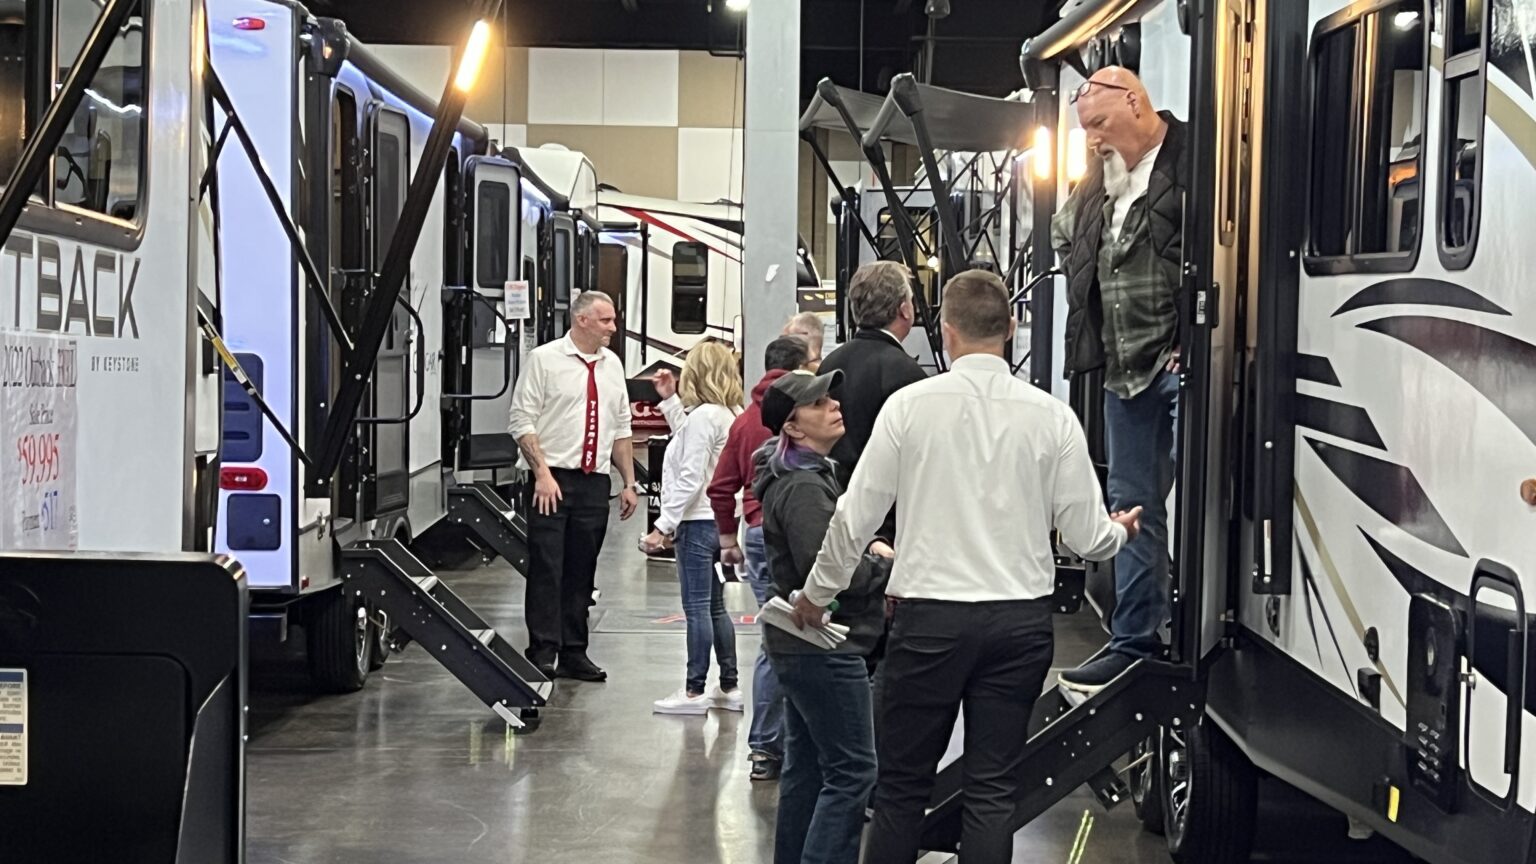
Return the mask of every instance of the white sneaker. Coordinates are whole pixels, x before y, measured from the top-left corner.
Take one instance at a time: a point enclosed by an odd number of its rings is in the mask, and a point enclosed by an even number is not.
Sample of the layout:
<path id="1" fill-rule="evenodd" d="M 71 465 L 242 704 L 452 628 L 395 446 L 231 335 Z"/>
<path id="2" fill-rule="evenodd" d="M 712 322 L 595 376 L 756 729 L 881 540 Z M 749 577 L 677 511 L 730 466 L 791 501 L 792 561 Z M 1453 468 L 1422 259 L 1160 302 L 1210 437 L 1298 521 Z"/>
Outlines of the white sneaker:
<path id="1" fill-rule="evenodd" d="M 707 695 L 690 696 L 685 687 L 663 699 L 658 700 L 653 703 L 653 713 L 683 715 L 705 715 L 711 705 L 711 700 Z"/>
<path id="2" fill-rule="evenodd" d="M 718 684 L 711 686 L 706 695 L 714 708 L 739 712 L 744 712 L 744 702 L 740 688 L 728 692 L 721 689 Z"/>

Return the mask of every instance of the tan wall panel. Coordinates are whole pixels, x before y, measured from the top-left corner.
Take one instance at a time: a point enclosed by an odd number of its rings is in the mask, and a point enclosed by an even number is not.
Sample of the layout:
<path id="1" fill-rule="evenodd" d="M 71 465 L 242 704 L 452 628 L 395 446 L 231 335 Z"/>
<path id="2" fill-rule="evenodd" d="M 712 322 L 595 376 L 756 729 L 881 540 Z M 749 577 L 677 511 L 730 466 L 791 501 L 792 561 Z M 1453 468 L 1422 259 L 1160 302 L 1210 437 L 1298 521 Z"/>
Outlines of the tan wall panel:
<path id="1" fill-rule="evenodd" d="M 679 82 L 678 125 L 682 127 L 717 128 L 741 128 L 744 124 L 744 67 L 739 59 L 710 56 L 707 52 L 685 51 L 679 54 Z"/>
<path id="2" fill-rule="evenodd" d="M 669 127 L 624 127 L 532 124 L 528 126 L 528 146 L 537 147 L 549 143 L 557 143 L 582 152 L 592 161 L 600 182 L 614 185 L 626 193 L 672 199 L 677 197 L 677 129 Z"/>
<path id="3" fill-rule="evenodd" d="M 504 50 L 492 45 L 487 55 L 480 79 L 466 104 L 465 115 L 476 122 L 491 124 L 525 124 L 528 116 L 528 48 L 511 47 Z"/>

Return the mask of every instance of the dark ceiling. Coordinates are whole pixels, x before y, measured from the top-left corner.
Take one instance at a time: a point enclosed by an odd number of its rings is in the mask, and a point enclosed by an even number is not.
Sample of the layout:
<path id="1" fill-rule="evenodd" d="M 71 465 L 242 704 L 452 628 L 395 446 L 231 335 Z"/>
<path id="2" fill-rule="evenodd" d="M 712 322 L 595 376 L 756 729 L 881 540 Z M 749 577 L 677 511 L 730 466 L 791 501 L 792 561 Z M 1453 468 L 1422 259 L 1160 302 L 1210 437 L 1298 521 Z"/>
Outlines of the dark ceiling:
<path id="1" fill-rule="evenodd" d="M 925 0 L 801 0 L 801 98 L 807 100 L 816 82 L 826 76 L 847 87 L 862 84 L 867 91 L 883 92 L 892 74 L 911 71 L 922 75 L 931 64 L 931 84 L 1001 96 L 1021 86 L 1017 60 L 1021 43 L 1053 21 L 1061 0 L 950 0 L 951 15 L 931 22 L 924 10 Z M 506 0 L 506 27 L 511 45 L 547 47 L 658 48 L 736 52 L 742 43 L 742 16 L 724 8 L 724 0 Z M 341 18 L 364 42 L 438 44 L 461 40 L 472 5 L 468 0 L 308 0 L 313 13 Z M 863 55 L 860 63 L 861 16 Z"/>

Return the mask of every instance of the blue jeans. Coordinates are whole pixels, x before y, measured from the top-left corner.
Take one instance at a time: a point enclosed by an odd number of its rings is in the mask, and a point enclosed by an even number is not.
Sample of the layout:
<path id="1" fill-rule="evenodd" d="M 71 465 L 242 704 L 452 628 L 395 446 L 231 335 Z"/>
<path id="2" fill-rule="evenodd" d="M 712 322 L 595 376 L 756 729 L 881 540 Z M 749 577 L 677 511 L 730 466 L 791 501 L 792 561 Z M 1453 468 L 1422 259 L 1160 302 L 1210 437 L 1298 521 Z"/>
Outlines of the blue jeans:
<path id="1" fill-rule="evenodd" d="M 1160 628 L 1171 614 L 1168 592 L 1169 556 L 1166 500 L 1173 486 L 1179 377 L 1162 370 L 1147 389 L 1128 400 L 1106 391 L 1104 408 L 1108 458 L 1108 494 L 1111 510 L 1128 510 L 1138 505 L 1143 508 L 1140 534 L 1122 548 L 1114 560 L 1116 603 L 1111 620 L 1111 649 L 1135 657 L 1153 656 L 1161 650 Z"/>
<path id="2" fill-rule="evenodd" d="M 761 646 L 755 663 L 753 682 L 753 713 L 748 741 L 750 752 L 783 759 L 783 701 L 776 675 L 767 653 L 766 646 Z M 771 583 L 768 573 L 762 526 L 748 527 L 744 533 L 744 549 L 749 583 L 760 607 L 769 600 Z"/>
<path id="3" fill-rule="evenodd" d="M 870 688 L 865 658 L 850 654 L 780 654 L 771 657 L 785 700 L 785 761 L 780 781 L 774 864 L 857 864 L 865 811 L 877 776 Z"/>
<path id="4" fill-rule="evenodd" d="M 736 689 L 738 682 L 734 624 L 725 609 L 722 587 L 714 567 L 720 544 L 713 519 L 684 521 L 675 530 L 675 545 L 683 611 L 686 618 L 687 640 L 687 675 L 685 686 L 690 693 L 704 693 L 712 647 L 720 669 L 720 686 L 726 690 Z"/>

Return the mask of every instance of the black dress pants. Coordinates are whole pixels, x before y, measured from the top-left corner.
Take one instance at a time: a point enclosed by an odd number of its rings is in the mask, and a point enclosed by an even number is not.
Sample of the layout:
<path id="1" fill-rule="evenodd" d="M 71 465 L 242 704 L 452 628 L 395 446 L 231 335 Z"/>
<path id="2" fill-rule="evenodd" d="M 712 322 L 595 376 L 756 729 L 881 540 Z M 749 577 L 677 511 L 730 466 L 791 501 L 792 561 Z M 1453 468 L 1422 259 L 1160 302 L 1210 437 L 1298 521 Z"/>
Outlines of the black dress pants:
<path id="1" fill-rule="evenodd" d="M 1018 787 L 1017 775 L 1033 707 L 1042 689 L 1054 652 L 1050 598 L 1036 600 L 969 603 L 909 599 L 897 605 L 882 670 L 881 702 L 877 719 L 878 776 L 872 825 L 864 861 L 874 864 L 909 864 L 917 859 L 924 811 L 929 803 L 938 765 L 949 743 L 959 708 L 964 704 L 963 809 L 960 861 L 964 864 L 1008 864 L 1012 859 L 1012 818 Z"/>
<path id="2" fill-rule="evenodd" d="M 535 506 L 529 506 L 528 521 L 530 564 L 525 593 L 525 613 L 529 634 L 528 658 L 534 662 L 551 662 L 561 656 L 584 656 L 588 645 L 588 611 L 594 586 L 596 564 L 606 533 L 609 516 L 610 475 L 557 468 L 551 470 L 563 496 L 553 515 L 541 515 Z"/>

